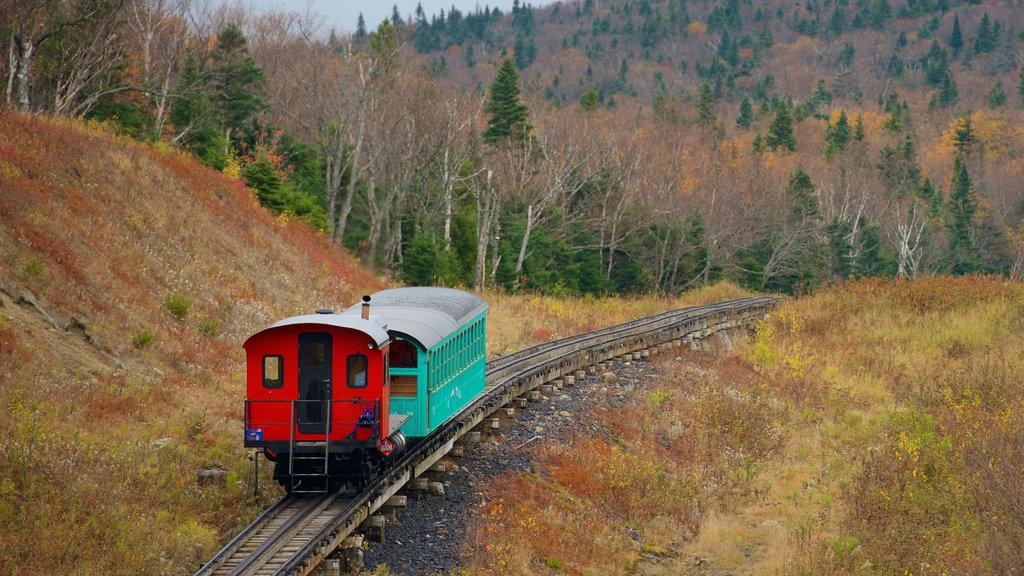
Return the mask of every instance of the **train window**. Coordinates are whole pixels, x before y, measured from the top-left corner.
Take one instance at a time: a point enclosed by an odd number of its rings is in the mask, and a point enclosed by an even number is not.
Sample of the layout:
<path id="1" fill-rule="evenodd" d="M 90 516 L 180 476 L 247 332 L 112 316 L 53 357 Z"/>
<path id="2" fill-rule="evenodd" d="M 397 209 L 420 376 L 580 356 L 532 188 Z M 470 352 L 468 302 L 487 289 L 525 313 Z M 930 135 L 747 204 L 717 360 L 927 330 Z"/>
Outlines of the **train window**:
<path id="1" fill-rule="evenodd" d="M 399 368 L 417 368 L 417 349 L 413 344 L 407 341 L 399 339 L 393 342 L 390 347 L 390 351 L 393 356 L 392 361 L 392 367 Z"/>
<path id="2" fill-rule="evenodd" d="M 311 369 L 320 369 L 324 368 L 326 347 L 324 342 L 307 342 L 303 347 L 305 351 L 304 367 Z"/>
<path id="3" fill-rule="evenodd" d="M 368 381 L 368 359 L 366 355 L 356 353 L 347 357 L 346 366 L 346 383 L 349 388 L 366 388 Z"/>
<path id="4" fill-rule="evenodd" d="M 264 388 L 279 388 L 283 386 L 283 357 L 279 355 L 268 355 L 263 357 L 262 378 Z"/>

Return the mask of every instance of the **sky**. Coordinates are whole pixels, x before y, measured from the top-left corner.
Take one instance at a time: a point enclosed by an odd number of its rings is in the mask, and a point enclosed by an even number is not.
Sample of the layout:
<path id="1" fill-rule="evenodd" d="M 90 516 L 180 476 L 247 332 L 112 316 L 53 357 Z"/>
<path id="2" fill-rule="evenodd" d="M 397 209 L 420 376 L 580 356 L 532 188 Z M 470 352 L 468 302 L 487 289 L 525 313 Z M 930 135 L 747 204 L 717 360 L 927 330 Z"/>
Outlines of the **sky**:
<path id="1" fill-rule="evenodd" d="M 443 9 L 447 13 L 452 5 L 464 13 L 473 11 L 478 7 L 498 7 L 503 13 L 511 10 L 513 0 L 379 0 L 375 1 L 355 0 L 248 0 L 247 4 L 290 11 L 304 12 L 308 6 L 314 12 L 324 17 L 323 28 L 327 30 L 333 28 L 339 31 L 355 31 L 358 15 L 362 12 L 368 29 L 372 29 L 384 19 L 390 17 L 393 6 L 397 5 L 399 12 L 404 18 L 414 14 L 417 4 L 421 4 L 428 18 Z M 526 2 L 536 7 L 548 4 L 551 0 L 534 0 Z"/>

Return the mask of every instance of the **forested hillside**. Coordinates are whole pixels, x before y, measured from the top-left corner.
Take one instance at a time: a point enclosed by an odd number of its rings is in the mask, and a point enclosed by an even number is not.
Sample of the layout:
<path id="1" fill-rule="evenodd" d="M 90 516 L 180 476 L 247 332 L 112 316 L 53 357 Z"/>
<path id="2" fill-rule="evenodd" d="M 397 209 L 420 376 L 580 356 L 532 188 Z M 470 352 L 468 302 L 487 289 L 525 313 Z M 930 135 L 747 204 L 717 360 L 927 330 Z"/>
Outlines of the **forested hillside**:
<path id="1" fill-rule="evenodd" d="M 190 150 L 212 167 L 243 177 L 265 205 L 303 218 L 380 269 L 412 284 L 433 283 L 567 293 L 670 291 L 727 278 L 757 289 L 797 292 L 833 280 L 864 275 L 1020 274 L 1024 157 L 1024 13 L 1012 2 L 889 1 L 596 0 L 462 12 L 398 14 L 377 26 L 361 22 L 353 36 L 326 29 L 316 14 L 250 13 L 242 6 L 214 9 L 186 0 L 137 0 L 126 3 L 79 0 L 13 4 L 2 18 L 8 106 L 28 111 L 106 119 L 134 137 L 165 142 Z"/>

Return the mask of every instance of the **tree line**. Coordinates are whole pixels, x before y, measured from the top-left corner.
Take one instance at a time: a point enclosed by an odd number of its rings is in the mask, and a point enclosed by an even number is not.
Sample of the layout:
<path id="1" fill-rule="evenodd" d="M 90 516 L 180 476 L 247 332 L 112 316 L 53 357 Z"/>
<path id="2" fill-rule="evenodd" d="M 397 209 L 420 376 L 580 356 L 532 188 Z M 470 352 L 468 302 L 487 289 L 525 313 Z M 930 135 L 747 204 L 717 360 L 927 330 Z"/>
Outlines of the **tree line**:
<path id="1" fill-rule="evenodd" d="M 760 81 L 746 89 L 735 81 L 754 52 L 793 49 L 767 40 L 758 47 L 732 40 L 755 7 L 725 1 L 708 12 L 708 26 L 720 31 L 714 54 L 690 90 L 670 91 L 663 80 L 652 102 L 623 92 L 612 107 L 595 90 L 574 104 L 554 102 L 518 73 L 528 65 L 514 46 L 480 52 L 474 68 L 492 79 L 477 90 L 459 89 L 418 53 L 445 33 L 478 39 L 505 24 L 524 42 L 539 34 L 534 9 L 518 5 L 509 16 L 487 10 L 438 18 L 392 19 L 350 35 L 320 30 L 315 15 L 277 12 L 254 14 L 238 6 L 213 8 L 188 0 L 5 0 L 0 23 L 6 50 L 6 105 L 10 110 L 105 119 L 135 137 L 179 145 L 212 167 L 244 179 L 265 206 L 307 221 L 372 264 L 410 284 L 441 284 L 572 293 L 673 292 L 726 278 L 757 289 L 799 292 L 829 281 L 859 276 L 952 273 L 1020 274 L 1022 263 L 1020 162 L 1024 137 L 1012 111 L 1024 94 L 989 96 L 989 109 L 973 111 L 938 102 L 954 77 L 948 65 L 964 47 L 958 13 L 944 49 L 936 41 L 903 73 L 904 90 L 888 89 L 875 104 L 820 77 L 805 95 Z M 987 38 L 1000 38 L 1000 24 L 985 15 L 972 38 L 972 58 L 984 58 Z M 655 14 L 658 8 L 643 2 L 618 11 Z M 581 18 L 599 10 L 590 2 L 576 10 Z M 671 5 L 691 19 L 683 1 Z M 624 87 L 631 72 L 620 66 Z"/>

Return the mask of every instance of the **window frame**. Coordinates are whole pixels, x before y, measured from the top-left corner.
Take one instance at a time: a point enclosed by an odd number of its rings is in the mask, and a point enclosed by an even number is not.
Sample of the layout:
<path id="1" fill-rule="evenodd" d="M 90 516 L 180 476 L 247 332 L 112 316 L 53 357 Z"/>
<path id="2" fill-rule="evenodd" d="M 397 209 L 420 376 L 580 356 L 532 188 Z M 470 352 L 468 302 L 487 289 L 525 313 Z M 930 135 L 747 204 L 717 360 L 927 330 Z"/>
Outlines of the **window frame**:
<path id="1" fill-rule="evenodd" d="M 369 385 L 369 358 L 367 355 L 357 351 L 355 354 L 348 355 L 346 358 L 345 367 L 345 377 L 346 387 L 350 389 L 366 389 Z M 363 361 L 363 369 L 362 371 L 365 375 L 363 384 L 360 386 L 353 385 L 353 380 L 352 361 L 362 357 Z"/>
<path id="2" fill-rule="evenodd" d="M 283 355 L 279 354 L 267 354 L 262 356 L 261 367 L 261 380 L 263 388 L 268 389 L 281 389 L 284 385 L 284 368 L 285 364 Z M 278 377 L 275 379 L 267 379 L 267 360 L 277 358 L 277 373 Z"/>

